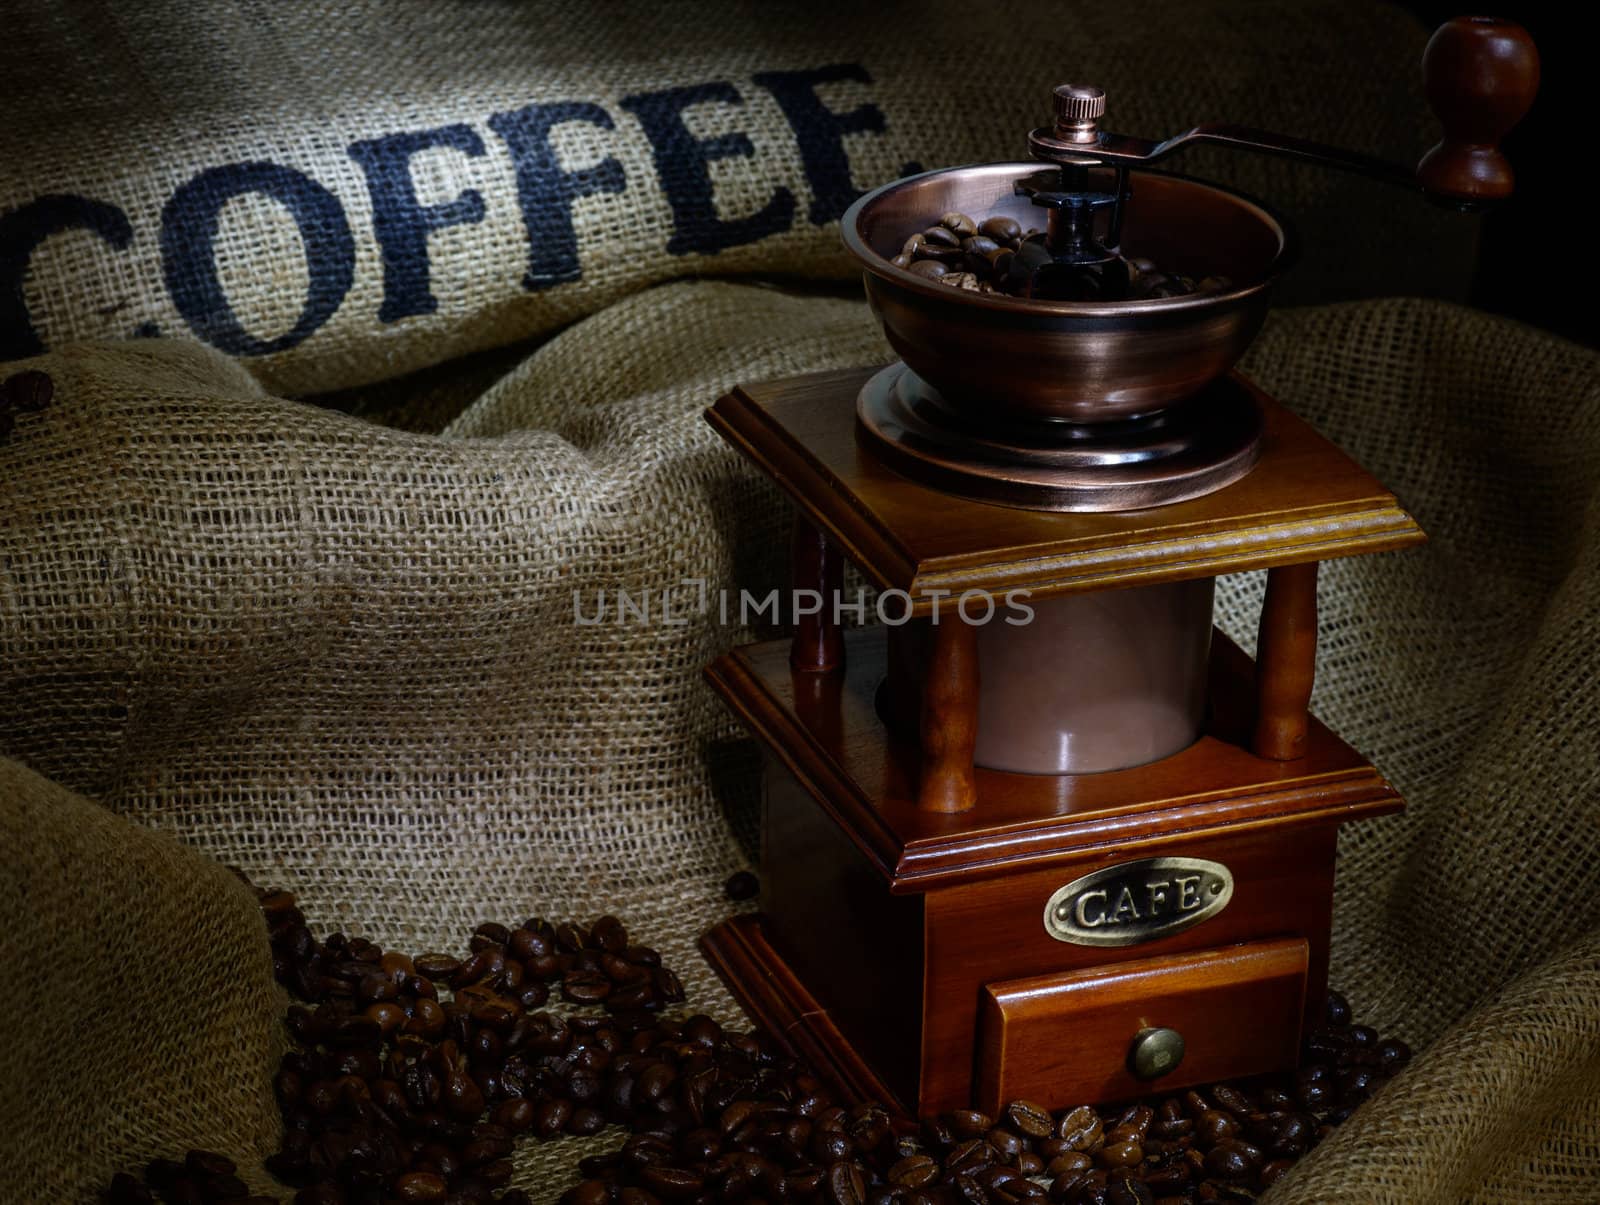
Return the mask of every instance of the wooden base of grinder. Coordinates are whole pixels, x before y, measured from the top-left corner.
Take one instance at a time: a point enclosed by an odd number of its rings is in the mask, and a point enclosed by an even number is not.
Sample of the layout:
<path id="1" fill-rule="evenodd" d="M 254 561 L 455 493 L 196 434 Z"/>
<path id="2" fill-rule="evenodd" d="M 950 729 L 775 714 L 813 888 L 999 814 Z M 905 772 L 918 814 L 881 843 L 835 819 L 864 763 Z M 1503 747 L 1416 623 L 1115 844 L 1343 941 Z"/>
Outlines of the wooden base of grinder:
<path id="1" fill-rule="evenodd" d="M 916 1116 L 974 1105 L 989 1112 L 1018 1097 L 1051 1107 L 1118 1099 L 1293 1066 L 1304 1024 L 1316 1020 L 1325 994 L 1337 826 L 1401 808 L 1397 794 L 1355 751 L 1314 720 L 1304 758 L 1271 762 L 1246 752 L 1240 725 L 1248 720 L 1252 662 L 1217 633 L 1210 725 L 1196 745 L 1158 763 L 1104 774 L 1061 777 L 978 771 L 980 807 L 955 816 L 930 815 L 914 807 L 914 755 L 887 735 L 872 701 L 885 667 L 882 630 L 849 635 L 846 673 L 821 677 L 790 673 L 785 641 L 735 650 L 708 671 L 716 688 L 768 748 L 763 815 L 762 914 L 725 921 L 701 941 L 707 957 L 751 1016 L 849 1099 L 876 1098 Z M 1182 1058 L 1146 1079 L 1134 1056 L 1153 1030 L 1178 1034 Z M 1062 925 L 1093 941 L 1062 941 Z"/>

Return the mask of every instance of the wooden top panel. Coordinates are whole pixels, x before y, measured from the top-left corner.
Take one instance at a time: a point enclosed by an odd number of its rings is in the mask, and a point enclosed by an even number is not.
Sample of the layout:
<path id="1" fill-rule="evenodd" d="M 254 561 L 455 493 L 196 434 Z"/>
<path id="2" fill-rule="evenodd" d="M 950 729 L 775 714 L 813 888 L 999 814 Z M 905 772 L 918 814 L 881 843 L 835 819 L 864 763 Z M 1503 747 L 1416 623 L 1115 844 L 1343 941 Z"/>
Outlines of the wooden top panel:
<path id="1" fill-rule="evenodd" d="M 1141 767 L 1089 775 L 1032 775 L 977 769 L 978 806 L 955 816 L 932 813 L 916 807 L 917 749 L 890 739 L 876 712 L 874 694 L 885 673 L 886 642 L 883 628 L 849 632 L 844 673 L 794 674 L 788 664 L 788 641 L 775 641 L 733 650 L 707 668 L 707 678 L 733 710 L 832 816 L 897 891 L 914 891 L 1079 857 L 1095 849 L 1128 849 L 1180 833 L 1196 834 L 1290 824 L 1331 823 L 1400 809 L 1401 798 L 1367 761 L 1313 717 L 1303 758 L 1288 763 L 1259 759 L 1246 749 L 1252 702 L 1253 662 L 1220 632 L 1214 633 L 1209 730 L 1187 750 Z"/>
<path id="2" fill-rule="evenodd" d="M 854 369 L 744 386 L 721 398 L 706 415 L 719 433 L 774 480 L 878 587 L 911 593 L 921 615 L 933 606 L 927 591 L 1026 589 L 1037 596 L 1173 580 L 1394 549 L 1423 541 L 1423 532 L 1390 492 L 1335 445 L 1249 383 L 1266 413 L 1262 460 L 1244 479 L 1201 498 L 1146 510 L 1103 513 L 1061 513 L 1025 510 L 968 500 L 913 482 L 866 453 L 857 443 L 855 409 L 858 392 L 877 369 Z"/>

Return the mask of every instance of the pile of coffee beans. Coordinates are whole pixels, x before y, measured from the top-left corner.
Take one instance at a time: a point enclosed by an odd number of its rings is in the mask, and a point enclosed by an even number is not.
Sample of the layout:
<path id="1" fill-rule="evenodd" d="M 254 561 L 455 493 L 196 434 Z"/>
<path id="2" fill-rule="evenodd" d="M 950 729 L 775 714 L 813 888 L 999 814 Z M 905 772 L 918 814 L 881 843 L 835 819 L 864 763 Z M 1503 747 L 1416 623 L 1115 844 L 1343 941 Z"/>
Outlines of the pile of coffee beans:
<path id="1" fill-rule="evenodd" d="M 1001 215 L 978 220 L 961 212 L 949 212 L 922 231 L 911 235 L 891 262 L 918 275 L 952 287 L 975 292 L 1030 296 L 1037 269 L 1052 262 L 1038 229 L 1023 230 L 1017 220 Z M 1232 286 L 1224 276 L 1193 277 L 1160 271 L 1149 258 L 1117 256 L 1112 262 L 1073 269 L 1071 300 L 1128 300 L 1175 297 L 1221 292 Z"/>
<path id="2" fill-rule="evenodd" d="M 46 408 L 52 399 L 54 388 L 52 378 L 42 371 L 29 370 L 9 375 L 0 386 L 0 446 L 8 441 L 15 427 L 17 414 L 38 412 Z"/>
<path id="3" fill-rule="evenodd" d="M 165 1159 L 154 1160 L 145 1168 L 143 1181 L 127 1173 L 117 1173 L 105 1196 L 110 1205 L 154 1205 L 156 1201 L 193 1203 L 197 1205 L 276 1205 L 276 1198 L 250 1195 L 248 1189 L 238 1177 L 236 1163 L 221 1154 L 192 1149 L 181 1163 Z"/>
<path id="4" fill-rule="evenodd" d="M 966 1110 L 916 1124 L 873 1103 L 845 1107 L 807 1070 L 760 1034 L 731 1032 L 706 1015 L 666 1016 L 684 997 L 676 975 L 613 916 L 587 926 L 530 918 L 517 925 L 480 924 L 462 955 L 406 955 L 336 933 L 318 942 L 291 894 L 258 892 L 269 927 L 276 975 L 297 999 L 286 1020 L 296 1047 L 284 1056 L 273 1083 L 285 1130 L 265 1169 L 294 1190 L 294 1205 L 529 1205 L 527 1193 L 509 1186 L 515 1143 L 619 1128 L 628 1134 L 613 1153 L 583 1159 L 565 1205 L 757 1202 L 840 1205 L 1003 1205 L 1030 1200 L 1082 1205 L 1177 1205 L 1251 1199 L 1407 1061 L 1405 1046 L 1350 1023 L 1348 1004 L 1330 995 L 1326 1025 L 1310 1036 L 1299 1072 L 1112 1107 L 1050 1110 L 1016 1101 L 997 1118 Z M 273 1198 L 251 1196 L 226 1157 L 192 1150 L 181 1163 L 158 1158 L 138 1177 L 120 1174 L 105 1194 L 111 1205 L 273 1205 Z"/>
<path id="5" fill-rule="evenodd" d="M 1038 237 L 1038 230 L 1024 231 L 1016 220 L 1003 216 L 990 217 L 980 222 L 963 213 L 950 212 L 921 232 L 910 236 L 892 261 L 897 266 L 929 279 L 957 288 L 986 293 L 1002 290 L 1009 275 L 1012 263 L 1024 240 Z"/>
<path id="6" fill-rule="evenodd" d="M 1380 1041 L 1370 1028 L 1349 1025 L 1348 1004 L 1332 993 L 1325 1023 L 1307 1042 L 1308 1061 L 1296 1072 L 1108 1107 L 1083 1106 L 1055 1112 L 1026 1101 L 1011 1102 L 997 1118 L 972 1109 L 948 1113 L 916 1126 L 872 1103 L 846 1108 L 832 1101 L 805 1070 L 756 1044 L 753 1070 L 748 1049 L 730 1057 L 720 1043 L 690 1053 L 694 1072 L 720 1084 L 726 1067 L 747 1084 L 725 1104 L 715 1095 L 689 1100 L 690 1117 L 674 1124 L 675 1107 L 663 1106 L 661 1117 L 638 1117 L 620 1151 L 582 1161 L 583 1181 L 563 1198 L 564 1205 L 645 1205 L 657 1201 L 812 1201 L 835 1205 L 1010 1205 L 1030 1201 L 1083 1205 L 1197 1205 L 1201 1202 L 1253 1200 L 1410 1058 L 1404 1043 Z M 671 1059 L 671 1043 L 650 1053 Z"/>

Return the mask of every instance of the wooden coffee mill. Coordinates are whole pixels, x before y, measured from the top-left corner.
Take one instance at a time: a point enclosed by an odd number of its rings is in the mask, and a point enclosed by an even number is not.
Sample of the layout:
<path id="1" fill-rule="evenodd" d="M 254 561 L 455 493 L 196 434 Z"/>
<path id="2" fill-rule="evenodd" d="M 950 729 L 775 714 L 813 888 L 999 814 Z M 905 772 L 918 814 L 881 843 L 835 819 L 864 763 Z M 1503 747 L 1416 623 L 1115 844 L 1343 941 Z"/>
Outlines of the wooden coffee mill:
<path id="1" fill-rule="evenodd" d="M 1317 567 L 1323 560 L 1409 547 L 1425 536 L 1389 491 L 1289 410 L 1231 370 L 1263 322 L 1270 286 L 1292 256 L 1285 225 L 1264 206 L 1209 183 L 1140 170 L 1189 142 L 1219 142 L 1359 170 L 1470 208 L 1508 195 L 1511 172 L 1494 145 L 1531 105 L 1539 69 L 1531 40 L 1511 23 L 1463 17 L 1439 29 L 1423 57 L 1427 91 L 1445 134 L 1414 172 L 1363 156 L 1240 126 L 1204 125 L 1159 144 L 1100 130 L 1105 94 L 1087 86 L 1056 88 L 1056 122 L 1029 135 L 1034 161 L 928 171 L 867 193 L 843 217 L 845 244 L 862 264 L 868 297 L 901 361 L 885 369 L 827 373 L 735 389 L 707 413 L 717 431 L 787 492 L 794 505 L 793 584 L 826 600 L 787 640 L 739 648 L 708 667 L 709 682 L 765 747 L 761 912 L 720 923 L 701 943 L 748 1012 L 849 1096 L 894 1102 L 912 1115 L 1027 1098 L 1053 1108 L 1291 1067 L 1326 992 L 1337 833 L 1341 823 L 1397 811 L 1403 801 L 1371 764 L 1308 713 L 1317 641 Z M 1123 252 L 1187 275 L 1227 277 L 1222 289 L 1176 297 L 1090 301 L 956 289 L 891 263 L 908 236 L 953 211 L 1033 222 L 1044 207 L 1051 268 L 1065 273 Z M 1255 662 L 1211 626 L 1215 577 L 1264 567 L 1268 575 Z M 881 626 L 843 632 L 834 609 L 844 556 L 880 591 Z"/>

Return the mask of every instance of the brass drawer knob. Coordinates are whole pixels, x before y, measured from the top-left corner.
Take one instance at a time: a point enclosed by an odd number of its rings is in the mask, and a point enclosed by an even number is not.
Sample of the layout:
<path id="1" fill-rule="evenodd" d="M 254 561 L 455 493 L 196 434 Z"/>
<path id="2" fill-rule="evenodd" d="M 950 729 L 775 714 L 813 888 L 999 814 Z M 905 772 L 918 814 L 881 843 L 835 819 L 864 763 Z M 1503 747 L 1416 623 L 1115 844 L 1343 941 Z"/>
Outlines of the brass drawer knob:
<path id="1" fill-rule="evenodd" d="M 1154 1080 L 1175 1070 L 1182 1061 L 1185 1051 L 1184 1037 L 1172 1028 L 1157 1027 L 1144 1029 L 1134 1038 L 1127 1063 L 1133 1075 L 1142 1080 Z"/>

